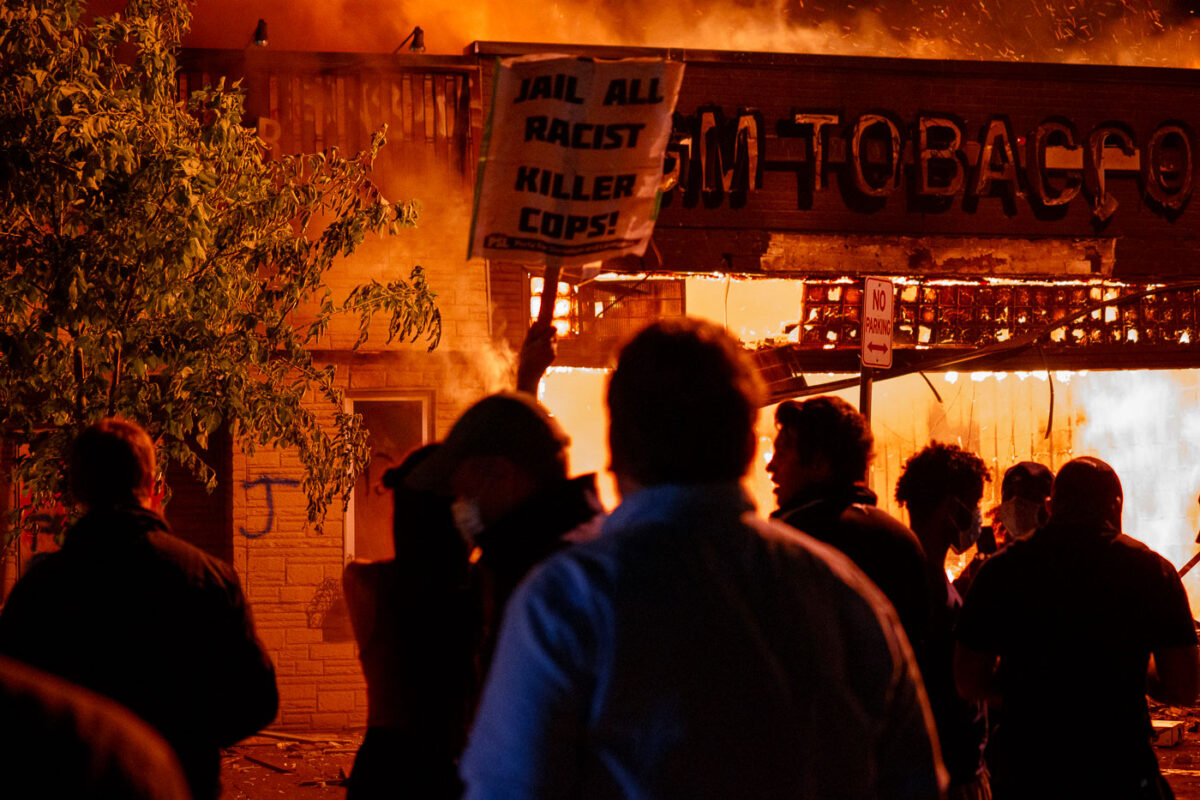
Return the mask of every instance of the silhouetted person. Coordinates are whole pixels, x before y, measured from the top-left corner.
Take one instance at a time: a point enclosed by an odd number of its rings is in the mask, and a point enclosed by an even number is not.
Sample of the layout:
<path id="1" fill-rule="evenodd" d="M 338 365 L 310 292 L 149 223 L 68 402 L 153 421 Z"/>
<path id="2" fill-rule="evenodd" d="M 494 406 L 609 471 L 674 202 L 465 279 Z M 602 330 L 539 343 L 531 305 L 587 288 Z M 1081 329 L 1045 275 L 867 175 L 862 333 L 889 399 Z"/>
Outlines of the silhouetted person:
<path id="1" fill-rule="evenodd" d="M 543 559 L 574 541 L 595 535 L 603 512 L 596 492 L 594 474 L 568 479 L 566 449 L 570 438 L 531 394 L 510 392 L 488 396 L 471 407 L 457 420 L 436 452 L 413 470 L 405 482 L 411 489 L 453 495 L 452 513 L 458 530 L 476 550 L 472 578 L 482 599 L 482 636 L 477 661 L 480 676 L 486 673 L 503 609 L 516 585 Z"/>
<path id="2" fill-rule="evenodd" d="M 563 550 L 535 569 L 508 604 L 497 652 L 461 767 L 469 798 L 825 798 L 938 797 L 940 767 L 922 689 L 905 636 L 890 604 L 846 557 L 787 526 L 758 518 L 739 483 L 753 455 L 761 384 L 746 356 L 722 330 L 702 321 L 674 320 L 651 324 L 624 347 L 608 387 L 611 461 L 623 499 L 598 538 Z"/>
<path id="3" fill-rule="evenodd" d="M 896 500 L 909 512 L 911 528 L 919 539 L 925 554 L 925 572 L 929 601 L 929 625 L 926 638 L 916 651 L 937 726 L 942 753 L 950 778 L 949 800 L 986 800 L 989 796 L 989 778 L 983 755 L 988 733 L 986 710 L 982 702 L 963 699 L 956 690 L 953 671 L 955 631 L 964 601 L 948 579 L 945 564 L 948 551 L 965 552 L 978 540 L 982 528 L 980 506 L 984 485 L 990 478 L 986 465 L 978 456 L 957 446 L 935 442 L 922 449 L 905 463 L 895 491 Z"/>
<path id="4" fill-rule="evenodd" d="M 1027 538 L 1048 520 L 1047 502 L 1050 496 L 1054 473 L 1038 462 L 1023 461 L 1007 469 L 1001 483 L 1001 503 L 989 512 L 992 518 L 991 539 L 986 549 L 982 538 L 975 556 L 954 581 L 954 586 L 964 598 L 968 592 L 971 584 L 985 561 L 1013 541 Z"/>
<path id="5" fill-rule="evenodd" d="M 154 729 L 119 704 L 14 660 L 0 657 L 0 770 L 3 774 L 4 796 L 16 798 L 69 798 L 76 800 L 186 800 L 191 797 L 174 752 Z"/>
<path id="6" fill-rule="evenodd" d="M 1050 469 L 1037 462 L 1025 461 L 1014 465 L 1005 472 L 1001 485 L 1001 504 L 991 511 L 993 518 L 1003 532 L 999 537 L 1005 544 L 1030 537 L 1035 530 L 1047 523 L 1049 515 L 1047 503 L 1051 495 L 1054 475 Z"/>
<path id="7" fill-rule="evenodd" d="M 883 591 L 895 608 L 914 647 L 924 638 L 928 612 L 924 554 L 916 536 L 902 523 L 876 507 L 877 497 L 865 484 L 874 441 L 868 421 L 846 401 L 832 396 L 820 396 L 802 402 L 786 401 L 778 405 L 775 415 L 778 432 L 774 442 L 774 454 L 766 469 L 772 478 L 779 507 L 772 516 L 842 551 Z"/>
<path id="8" fill-rule="evenodd" d="M 84 430 L 73 444 L 69 468 L 72 493 L 86 513 L 67 531 L 62 549 L 32 567 L 14 588 L 0 616 L 0 652 L 116 700 L 155 727 L 175 750 L 196 799 L 219 795 L 219 750 L 259 730 L 274 718 L 278 703 L 273 666 L 257 637 L 234 568 L 171 535 L 163 518 L 149 508 L 155 477 L 154 446 L 139 426 L 120 419 L 106 419 Z"/>
<path id="9" fill-rule="evenodd" d="M 368 728 L 356 759 L 346 795 L 353 800 L 378 797 L 434 799 L 460 796 L 456 760 L 464 744 L 473 678 L 472 661 L 477 622 L 466 579 L 467 553 L 450 517 L 449 498 L 408 489 L 402 483 L 413 468 L 431 455 L 439 445 L 427 445 L 384 474 L 384 485 L 393 490 L 395 559 L 377 562 L 354 561 L 344 571 L 344 586 L 368 690 Z"/>
<path id="10" fill-rule="evenodd" d="M 1141 543 L 1121 533 L 1122 488 L 1111 467 L 1099 459 L 1086 457 L 1067 462 L 1054 479 L 1049 522 L 1027 539 L 1014 542 L 983 565 L 967 598 L 960 624 L 956 668 L 957 684 L 966 696 L 1002 700 L 1004 716 L 989 752 L 997 800 L 1075 797 L 1094 799 L 1171 797 L 1151 745 L 1152 730 L 1145 695 L 1180 706 L 1195 703 L 1199 668 L 1196 633 L 1186 594 L 1172 564 Z"/>

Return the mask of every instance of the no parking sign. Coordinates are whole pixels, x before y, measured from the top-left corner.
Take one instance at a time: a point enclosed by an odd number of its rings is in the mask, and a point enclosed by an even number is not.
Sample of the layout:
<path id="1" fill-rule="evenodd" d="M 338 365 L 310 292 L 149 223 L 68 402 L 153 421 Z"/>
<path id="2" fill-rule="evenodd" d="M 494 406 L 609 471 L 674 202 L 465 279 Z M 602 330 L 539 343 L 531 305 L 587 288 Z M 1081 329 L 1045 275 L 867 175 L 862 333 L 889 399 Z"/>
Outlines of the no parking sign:
<path id="1" fill-rule="evenodd" d="M 861 318 L 862 366 L 886 369 L 892 366 L 893 335 L 893 314 L 894 294 L 892 281 L 876 278 L 866 278 L 862 301 Z"/>

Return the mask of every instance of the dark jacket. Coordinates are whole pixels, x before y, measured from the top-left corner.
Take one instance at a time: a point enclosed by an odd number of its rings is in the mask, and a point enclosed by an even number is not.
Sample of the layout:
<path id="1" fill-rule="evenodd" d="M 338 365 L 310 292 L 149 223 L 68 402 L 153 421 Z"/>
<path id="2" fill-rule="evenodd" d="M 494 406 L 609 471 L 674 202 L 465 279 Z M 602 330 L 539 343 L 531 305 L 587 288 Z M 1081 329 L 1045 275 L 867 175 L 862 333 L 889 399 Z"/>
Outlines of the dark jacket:
<path id="1" fill-rule="evenodd" d="M 116 700 L 153 725 L 176 751 L 195 799 L 219 795 L 219 750 L 259 730 L 273 719 L 279 705 L 273 667 L 257 636 L 234 568 L 171 535 L 162 517 L 140 508 L 98 511 L 87 514 L 68 531 L 62 550 L 41 560 L 16 584 L 0 616 L 0 652 Z"/>
<path id="2" fill-rule="evenodd" d="M 929 616 L 928 591 L 926 585 L 923 548 L 914 533 L 902 523 L 876 507 L 877 496 L 864 486 L 854 484 L 843 487 L 823 487 L 807 491 L 792 499 L 787 506 L 774 512 L 772 516 L 843 552 L 871 579 L 892 603 L 914 648 L 918 648 L 925 637 Z"/>
<path id="3" fill-rule="evenodd" d="M 1047 797 L 1127 798 L 1159 795 L 1137 793 L 1160 782 L 1146 697 L 1146 672 L 1151 654 L 1160 649 L 1196 646 L 1197 635 L 1188 597 L 1174 566 L 1159 554 L 1129 536 L 1086 523 L 1066 525 L 1054 519 L 1027 539 L 1015 541 L 983 564 L 964 603 L 957 630 L 959 644 L 978 653 L 999 656 L 997 686 L 1003 698 L 1003 716 L 987 755 L 998 797 Z M 1071 736 L 1061 736 L 1060 720 L 1071 720 Z"/>
<path id="4" fill-rule="evenodd" d="M 456 800 L 462 795 L 455 762 L 464 744 L 473 704 L 473 660 L 477 622 L 477 603 L 467 584 L 468 552 L 451 516 L 449 499 L 403 486 L 404 468 L 394 468 L 383 481 L 393 489 L 394 560 L 350 563 L 343 572 L 343 586 L 367 684 L 368 726 L 347 785 L 347 800 L 410 797 L 426 800 Z"/>
<path id="5" fill-rule="evenodd" d="M 482 630 L 477 662 L 481 679 L 487 671 L 506 604 L 516 587 L 537 564 L 570 543 L 567 537 L 589 527 L 599 531 L 600 516 L 604 513 L 595 488 L 595 474 L 588 474 L 558 483 L 539 493 L 491 525 L 475 539 L 480 552 L 472 577 L 478 588 L 482 603 Z"/>
<path id="6" fill-rule="evenodd" d="M 5 796 L 21 797 L 70 798 L 74 800 L 186 800 L 190 797 L 182 772 L 170 747 L 149 725 L 116 703 L 11 659 L 0 657 L 0 767 L 5 773 Z"/>

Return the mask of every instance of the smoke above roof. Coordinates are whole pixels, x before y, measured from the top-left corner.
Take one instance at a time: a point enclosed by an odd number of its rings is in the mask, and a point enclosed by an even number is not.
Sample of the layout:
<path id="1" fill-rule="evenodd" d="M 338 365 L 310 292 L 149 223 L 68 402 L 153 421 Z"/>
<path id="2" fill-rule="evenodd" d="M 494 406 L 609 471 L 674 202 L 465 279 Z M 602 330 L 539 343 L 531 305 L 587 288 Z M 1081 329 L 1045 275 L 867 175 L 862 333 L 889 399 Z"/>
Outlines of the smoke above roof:
<path id="1" fill-rule="evenodd" d="M 460 0 L 424 0 L 420 3 L 364 0 L 298 3 L 288 0 L 199 0 L 194 5 L 193 30 L 184 44 L 193 47 L 240 48 L 249 45 L 259 17 L 269 22 L 272 50 L 391 52 L 417 24 L 425 30 L 428 54 L 457 54 L 473 40 L 522 41 L 931 58 L 1037 61 L 1184 67 L 1200 67 L 1200 3 L 1195 0 L 985 0 L 936 3 L 923 0 L 853 4 L 823 0 L 700 0 L 648 5 L 637 0 L 558 0 L 487 0 L 465 3 Z M 123 7 L 123 0 L 93 0 L 97 12 Z"/>

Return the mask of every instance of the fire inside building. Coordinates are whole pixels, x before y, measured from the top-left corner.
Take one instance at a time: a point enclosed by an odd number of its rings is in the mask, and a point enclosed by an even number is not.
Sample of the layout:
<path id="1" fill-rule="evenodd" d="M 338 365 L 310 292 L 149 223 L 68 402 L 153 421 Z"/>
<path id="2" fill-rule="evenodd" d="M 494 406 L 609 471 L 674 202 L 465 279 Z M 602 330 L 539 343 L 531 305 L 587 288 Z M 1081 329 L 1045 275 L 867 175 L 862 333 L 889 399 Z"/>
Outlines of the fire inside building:
<path id="1" fill-rule="evenodd" d="M 443 344 L 433 353 L 402 344 L 351 349 L 357 331 L 333 331 L 317 358 L 336 365 L 350 404 L 372 429 L 373 461 L 346 513 L 333 512 L 321 531 L 306 524 L 299 466 L 285 451 L 244 452 L 227 438 L 213 446 L 221 487 L 212 498 L 177 475 L 168 516 L 180 534 L 235 563 L 278 669 L 282 727 L 329 729 L 364 725 L 365 690 L 341 594 L 341 572 L 348 559 L 391 557 L 391 506 L 379 477 L 413 448 L 443 436 L 459 412 L 486 392 L 511 386 L 512 357 L 546 293 L 559 335 L 558 359 L 542 386 L 542 398 L 572 435 L 572 470 L 605 472 L 604 374 L 613 346 L 651 319 L 688 314 L 721 322 L 753 350 L 773 400 L 834 391 L 859 403 L 862 278 L 885 277 L 894 284 L 894 367 L 868 375 L 877 453 L 870 483 L 893 514 L 892 491 L 904 460 L 933 438 L 977 451 L 994 470 L 983 506 L 998 500 L 998 475 L 1018 460 L 1037 460 L 1053 468 L 1076 456 L 1095 453 L 1113 464 L 1126 484 L 1126 528 L 1179 565 L 1192 556 L 1200 506 L 1200 209 L 1194 204 L 1200 78 L 1186 70 L 1008 63 L 957 62 L 476 42 L 461 56 L 288 53 L 268 49 L 184 51 L 178 83 L 182 94 L 223 77 L 244 79 L 248 125 L 256 125 L 269 156 L 365 147 L 371 131 L 387 124 L 389 141 L 377 163 L 377 180 L 389 198 L 419 197 L 426 209 L 418 232 L 365 249 L 340 267 L 347 288 L 365 277 L 405 274 L 414 262 L 426 267 L 445 321 Z M 554 51 L 599 58 L 666 57 L 686 64 L 664 170 L 662 208 L 647 253 L 565 272 L 555 287 L 545 287 L 540 267 L 465 258 L 471 200 L 497 57 Z M 774 431 L 767 407 L 751 487 L 765 511 L 774 507 L 764 467 Z M 551 180 L 527 187 L 538 196 L 583 191 Z M 19 560 L 50 544 L 25 535 Z"/>

